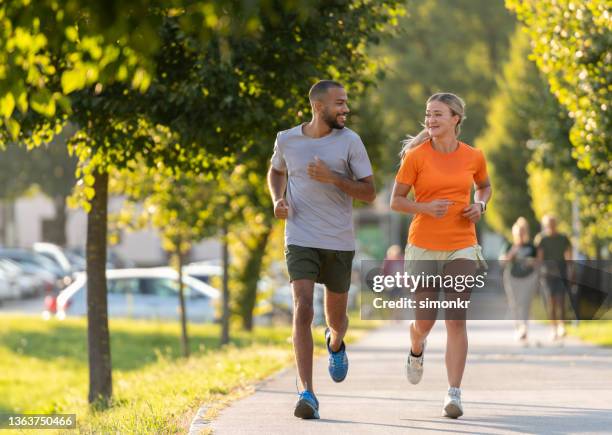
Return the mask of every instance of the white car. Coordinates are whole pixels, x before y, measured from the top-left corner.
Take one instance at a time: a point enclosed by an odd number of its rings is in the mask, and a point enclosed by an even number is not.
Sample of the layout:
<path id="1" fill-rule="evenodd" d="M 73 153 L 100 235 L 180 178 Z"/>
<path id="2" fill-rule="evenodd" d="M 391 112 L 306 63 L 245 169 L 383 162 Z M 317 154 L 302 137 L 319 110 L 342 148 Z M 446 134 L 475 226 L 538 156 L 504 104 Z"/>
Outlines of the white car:
<path id="1" fill-rule="evenodd" d="M 71 275 L 74 271 L 74 269 L 68 258 L 63 251 L 61 247 L 51 243 L 39 242 L 33 244 L 33 250 L 38 253 L 45 256 L 51 260 L 62 270 L 65 275 Z"/>
<path id="2" fill-rule="evenodd" d="M 223 272 L 223 268 L 221 266 L 208 263 L 209 262 L 194 262 L 196 263 L 191 263 L 183 267 L 183 273 L 184 273 L 201 281 L 208 284 L 210 283 L 210 278 L 214 276 L 222 276 Z"/>
<path id="3" fill-rule="evenodd" d="M 3 301 L 13 299 L 16 297 L 9 277 L 7 275 L 1 268 L 0 271 L 0 305 Z"/>
<path id="4" fill-rule="evenodd" d="M 171 320 L 179 318 L 178 274 L 174 269 L 167 267 L 153 268 L 111 269 L 106 271 L 108 291 L 108 309 L 109 317 L 121 317 Z M 196 322 L 208 322 L 214 320 L 214 301 L 220 298 L 220 292 L 209 285 L 185 274 L 183 277 L 187 319 Z M 69 315 L 82 316 L 87 315 L 86 290 L 87 277 L 85 273 L 77 273 L 74 282 L 63 290 L 57 297 L 57 317 L 62 319 Z"/>
<path id="5" fill-rule="evenodd" d="M 16 263 L 5 258 L 0 258 L 0 270 L 3 275 L 5 280 L 9 283 L 9 298 L 14 299 L 18 299 L 35 295 L 42 292 L 44 289 L 44 283 L 41 278 L 33 274 L 27 272 Z"/>

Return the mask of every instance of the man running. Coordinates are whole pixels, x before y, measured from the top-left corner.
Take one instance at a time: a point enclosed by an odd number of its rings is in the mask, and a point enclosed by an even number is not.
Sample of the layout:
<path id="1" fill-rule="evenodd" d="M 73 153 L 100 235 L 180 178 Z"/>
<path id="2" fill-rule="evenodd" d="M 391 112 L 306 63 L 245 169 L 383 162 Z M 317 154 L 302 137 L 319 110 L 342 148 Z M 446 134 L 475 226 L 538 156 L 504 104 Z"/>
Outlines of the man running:
<path id="1" fill-rule="evenodd" d="M 347 306 L 355 244 L 352 217 L 352 198 L 372 203 L 376 195 L 371 166 L 364 144 L 356 133 L 344 126 L 349 112 L 346 91 L 340 83 L 324 79 L 311 87 L 309 95 L 313 116 L 311 121 L 278 133 L 268 175 L 268 184 L 274 205 L 275 218 L 286 219 L 285 234 L 285 255 L 294 298 L 293 341 L 298 375 L 303 389 L 296 404 L 294 416 L 305 419 L 319 418 L 319 404 L 314 392 L 312 378 L 313 344 L 311 325 L 313 318 L 313 295 L 315 282 L 325 284 L 325 316 L 328 327 L 325 334 L 329 359 L 329 374 L 335 382 L 344 381 L 348 371 L 348 361 L 343 340 L 348 327 Z"/>

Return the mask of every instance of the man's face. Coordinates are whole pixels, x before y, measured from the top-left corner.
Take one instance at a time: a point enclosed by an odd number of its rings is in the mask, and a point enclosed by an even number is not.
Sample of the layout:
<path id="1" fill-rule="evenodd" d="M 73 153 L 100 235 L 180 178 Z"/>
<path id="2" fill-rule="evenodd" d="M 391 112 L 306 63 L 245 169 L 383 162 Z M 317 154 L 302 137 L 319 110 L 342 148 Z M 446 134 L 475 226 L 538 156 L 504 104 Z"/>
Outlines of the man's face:
<path id="1" fill-rule="evenodd" d="M 328 90 L 326 94 L 320 102 L 320 112 L 323 120 L 330 128 L 339 129 L 344 128 L 347 116 L 350 111 L 347 104 L 347 95 L 344 88 L 335 87 Z"/>
<path id="2" fill-rule="evenodd" d="M 552 217 L 544 218 L 543 225 L 545 233 L 553 235 L 556 233 L 557 225 L 556 219 Z"/>

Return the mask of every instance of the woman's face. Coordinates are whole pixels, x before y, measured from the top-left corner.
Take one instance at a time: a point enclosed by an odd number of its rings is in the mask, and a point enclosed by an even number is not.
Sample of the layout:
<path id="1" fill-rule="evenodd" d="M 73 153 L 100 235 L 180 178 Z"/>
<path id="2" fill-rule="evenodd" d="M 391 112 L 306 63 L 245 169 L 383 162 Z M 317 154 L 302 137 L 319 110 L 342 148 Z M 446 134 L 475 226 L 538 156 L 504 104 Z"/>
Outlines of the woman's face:
<path id="1" fill-rule="evenodd" d="M 430 137 L 441 137 L 450 134 L 455 135 L 455 127 L 459 120 L 459 115 L 453 115 L 449 107 L 445 104 L 439 101 L 433 101 L 428 103 L 426 108 L 425 123 L 428 133 Z"/>
<path id="2" fill-rule="evenodd" d="M 513 240 L 515 244 L 520 244 L 527 240 L 527 232 L 525 228 L 524 227 L 515 225 L 512 229 Z"/>

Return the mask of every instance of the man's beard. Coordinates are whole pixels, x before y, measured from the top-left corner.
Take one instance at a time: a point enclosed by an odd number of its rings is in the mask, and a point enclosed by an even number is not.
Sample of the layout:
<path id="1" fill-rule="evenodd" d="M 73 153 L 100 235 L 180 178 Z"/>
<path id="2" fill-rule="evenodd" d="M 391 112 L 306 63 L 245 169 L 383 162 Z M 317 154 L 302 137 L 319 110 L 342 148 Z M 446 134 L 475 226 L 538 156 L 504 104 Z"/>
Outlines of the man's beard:
<path id="1" fill-rule="evenodd" d="M 333 129 L 342 129 L 345 127 L 344 126 L 338 123 L 336 117 L 331 115 L 327 112 L 324 112 L 323 120 L 328 126 L 329 127 Z"/>

